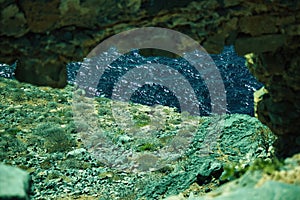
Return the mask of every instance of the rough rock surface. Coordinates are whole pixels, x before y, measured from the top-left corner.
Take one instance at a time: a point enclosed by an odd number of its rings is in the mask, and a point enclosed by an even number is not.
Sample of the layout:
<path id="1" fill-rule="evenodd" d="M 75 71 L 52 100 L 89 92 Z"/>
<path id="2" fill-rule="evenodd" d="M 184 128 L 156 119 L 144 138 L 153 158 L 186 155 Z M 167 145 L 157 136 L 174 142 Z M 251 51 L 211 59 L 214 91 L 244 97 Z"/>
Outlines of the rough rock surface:
<path id="1" fill-rule="evenodd" d="M 27 1 L 23 0 L 17 1 L 11 0 L 7 1 L 0 1 L 1 10 L 0 31 L 0 61 L 11 64 L 18 58 L 19 62 L 16 73 L 19 80 L 41 85 L 50 85 L 56 87 L 63 87 L 66 83 L 65 63 L 72 61 L 78 61 L 85 57 L 90 50 L 107 37 L 134 27 L 151 26 L 159 26 L 180 31 L 190 36 L 201 43 L 209 53 L 219 53 L 225 45 L 233 44 L 240 55 L 253 53 L 253 63 L 249 63 L 249 68 L 259 80 L 265 84 L 268 95 L 264 96 L 258 106 L 258 112 L 259 118 L 270 127 L 276 134 L 288 136 L 290 141 L 295 141 L 295 135 L 299 136 L 299 115 L 300 111 L 299 100 L 299 82 L 300 78 L 299 65 L 300 5 L 300 1 L 283 1 L 279 0 L 269 1 L 257 0 L 253 1 L 227 0 L 185 1 L 161 2 L 157 0 L 122 0 L 117 2 L 101 0 L 83 1 L 73 0 Z M 299 146 L 299 142 L 291 145 Z"/>
<path id="2" fill-rule="evenodd" d="M 194 143 L 187 160 L 179 164 L 179 167 L 171 173 L 162 178 L 158 181 L 154 181 L 148 184 L 148 188 L 138 195 L 141 197 L 154 198 L 158 198 L 163 194 L 168 195 L 175 194 L 184 190 L 194 183 L 201 185 L 208 183 L 209 181 L 214 182 L 213 179 L 218 180 L 223 171 L 224 164 L 239 163 L 245 165 L 249 165 L 246 163 L 252 163 L 253 158 L 266 157 L 270 152 L 264 150 L 271 148 L 270 141 L 274 139 L 258 126 L 256 119 L 245 115 L 230 115 L 223 120 L 225 120 L 224 127 L 216 141 L 216 145 L 210 144 L 210 150 L 209 154 L 202 155 L 201 153 L 205 140 L 201 139 L 207 137 L 209 126 L 208 126 L 210 122 L 207 121 L 202 124 L 195 137 L 197 142 Z M 258 128 L 256 134 L 251 131 L 244 131 L 255 127 Z M 216 186 L 218 181 L 215 181 Z"/>
<path id="3" fill-rule="evenodd" d="M 121 110 L 128 109 L 135 117 L 135 125 L 131 127 L 120 126 L 116 117 L 112 115 L 111 104 L 113 100 L 98 97 L 94 99 L 93 121 L 84 120 L 84 115 L 81 122 L 74 123 L 72 108 L 72 97 L 74 88 L 69 85 L 64 89 L 55 89 L 47 87 L 39 87 L 0 77 L 0 147 L 0 159 L 3 163 L 19 167 L 30 173 L 32 181 L 31 198 L 36 199 L 77 199 L 86 196 L 99 200 L 124 199 L 157 199 L 172 195 L 176 195 L 194 185 L 197 189 L 196 194 L 214 189 L 220 185 L 220 177 L 226 165 L 240 165 L 244 168 L 252 164 L 257 158 L 264 159 L 271 159 L 273 154 L 272 147 L 275 137 L 273 133 L 257 119 L 246 115 L 236 114 L 224 116 L 224 126 L 216 122 L 216 117 L 202 117 L 179 113 L 169 107 L 160 106 L 152 107 L 142 105 L 119 102 L 115 104 Z M 111 167 L 104 163 L 103 157 L 96 159 L 95 157 L 106 147 L 116 153 L 116 144 L 129 148 L 136 153 L 153 153 L 168 145 L 167 141 L 175 135 L 181 135 L 180 140 L 175 140 L 169 151 L 165 151 L 165 155 L 171 156 L 175 155 L 185 141 L 184 136 L 194 133 L 193 139 L 189 145 L 185 146 L 182 156 L 175 159 L 162 168 L 152 171 L 132 171 L 128 168 L 122 170 Z M 111 138 L 108 142 L 96 137 L 99 132 L 89 133 L 89 125 L 99 124 L 104 132 L 108 132 Z M 113 166 L 120 157 L 109 159 Z M 77 104 L 81 109 L 85 109 L 89 105 Z M 133 134 L 133 131 L 142 134 L 142 138 Z M 106 158 L 114 154 L 105 154 Z M 149 133 L 154 133 L 151 138 Z"/>
<path id="4" fill-rule="evenodd" d="M 278 154 L 281 156 L 292 155 L 295 153 L 300 152 L 300 137 L 299 133 L 300 125 L 299 118 L 300 120 L 300 70 L 299 66 L 300 62 L 299 53 L 300 53 L 299 48 L 295 49 L 287 48 L 281 48 L 273 52 L 267 52 L 259 54 L 250 54 L 246 56 L 248 62 L 248 66 L 250 70 L 257 78 L 261 82 L 265 84 L 264 88 L 256 92 L 257 104 L 255 109 L 259 120 L 268 125 L 273 132 L 280 136 L 278 142 Z M 287 148 L 287 146 L 293 146 L 293 148 Z"/>
<path id="5" fill-rule="evenodd" d="M 2 164 L 0 164 L 0 199 L 8 199 L 25 200 L 29 199 L 30 183 L 30 178 L 29 174 L 25 171 L 22 170 L 15 167 L 10 166 Z"/>
<path id="6" fill-rule="evenodd" d="M 265 200 L 282 199 L 297 200 L 299 196 L 298 197 L 300 190 L 300 186 L 296 186 L 276 181 L 266 181 L 263 185 L 259 186 L 251 185 L 249 183 L 256 184 L 257 178 L 262 173 L 249 173 L 237 181 L 227 185 L 217 192 L 214 192 L 214 194 L 210 194 L 204 197 L 191 197 L 187 200 L 240 200 L 238 199 L 247 200 L 256 200 L 265 199 Z M 232 185 L 237 184 L 234 186 Z M 241 185 L 244 184 L 244 186 Z"/>
<path id="7" fill-rule="evenodd" d="M 182 194 L 180 195 L 170 197 L 165 199 L 166 200 L 234 200 L 242 199 L 244 200 L 248 200 L 252 199 L 257 200 L 264 199 L 268 200 L 279 199 L 284 199 L 295 200 L 299 199 L 300 185 L 300 176 L 299 172 L 300 168 L 300 154 L 297 154 L 292 157 L 287 159 L 281 164 L 276 167 L 274 164 L 265 167 L 260 169 L 254 168 L 256 170 L 248 170 L 244 175 L 237 179 L 233 181 L 226 183 L 216 190 L 209 193 L 201 196 L 190 193 L 189 198 L 184 198 Z"/>

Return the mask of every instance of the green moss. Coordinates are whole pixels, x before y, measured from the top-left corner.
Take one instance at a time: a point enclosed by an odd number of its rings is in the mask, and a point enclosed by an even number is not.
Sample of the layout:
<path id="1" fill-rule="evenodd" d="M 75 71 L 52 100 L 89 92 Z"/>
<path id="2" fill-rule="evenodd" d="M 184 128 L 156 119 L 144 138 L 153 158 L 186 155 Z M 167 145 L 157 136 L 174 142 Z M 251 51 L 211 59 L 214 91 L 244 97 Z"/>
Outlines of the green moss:
<path id="1" fill-rule="evenodd" d="M 40 167 L 43 169 L 50 169 L 51 168 L 53 164 L 51 159 L 45 159 L 44 161 L 40 163 Z"/>
<path id="2" fill-rule="evenodd" d="M 71 137 L 69 133 L 67 132 L 57 124 L 53 123 L 44 123 L 40 125 L 39 125 L 35 131 L 34 130 L 35 134 L 39 135 L 44 138 L 44 148 L 46 148 L 47 152 L 61 152 L 71 150 L 72 147 L 76 145 L 76 144 L 75 140 Z"/>
<path id="3" fill-rule="evenodd" d="M 15 156 L 18 154 L 24 154 L 27 146 L 26 145 L 26 144 L 21 141 L 17 136 L 15 131 L 11 131 L 13 132 L 8 132 L 0 133 L 0 160 L 2 160 L 7 158 L 10 156 Z M 13 130 L 15 130 L 14 128 Z"/>
<path id="4" fill-rule="evenodd" d="M 103 106 L 102 108 L 102 106 L 98 109 L 98 113 L 100 116 L 107 115 L 112 115 L 112 113 L 111 109 Z"/>
<path id="5" fill-rule="evenodd" d="M 82 121 L 77 121 L 75 125 L 74 123 L 75 128 L 74 126 L 75 130 L 73 131 L 78 132 L 84 132 L 88 131 L 90 127 L 86 122 Z"/>
<path id="6" fill-rule="evenodd" d="M 107 98 L 103 97 L 95 97 L 94 100 L 95 100 L 102 105 L 109 104 L 110 104 L 111 100 Z"/>
<path id="7" fill-rule="evenodd" d="M 266 160 L 260 159 L 256 159 L 254 163 L 249 167 L 249 170 L 255 171 L 256 170 L 261 170 L 266 173 L 268 174 L 272 174 L 275 171 L 279 170 L 282 165 L 283 167 L 283 161 L 282 161 L 275 157 L 276 158 Z"/>
<path id="8" fill-rule="evenodd" d="M 139 127 L 145 126 L 150 124 L 151 120 L 150 116 L 146 115 L 147 114 L 139 113 L 141 114 L 134 115 L 133 118 L 135 122 L 135 124 Z"/>
<path id="9" fill-rule="evenodd" d="M 15 135 L 22 130 L 20 130 L 20 129 L 16 127 L 14 127 L 6 129 L 6 133 L 7 133 L 11 135 Z"/>
<path id="10" fill-rule="evenodd" d="M 71 118 L 69 119 L 73 118 L 73 111 L 70 109 L 69 109 L 64 112 L 64 116 L 67 118 Z"/>
<path id="11" fill-rule="evenodd" d="M 163 112 L 168 115 L 172 114 L 171 113 L 171 110 L 169 109 L 163 108 Z"/>
<path id="12" fill-rule="evenodd" d="M 63 169 L 87 169 L 92 167 L 92 164 L 90 162 L 86 162 L 75 158 L 69 158 L 61 162 L 61 164 L 60 164 Z"/>
<path id="13" fill-rule="evenodd" d="M 144 151 L 153 151 L 157 149 L 155 148 L 157 148 L 155 144 L 150 143 L 146 143 L 144 144 L 140 146 L 139 146 L 137 150 L 141 152 Z"/>
<path id="14" fill-rule="evenodd" d="M 152 139 L 146 138 L 142 139 L 140 139 L 136 140 L 136 150 L 139 152 L 150 151 L 152 152 L 157 150 L 163 146 L 159 139 L 155 138 L 150 138 Z"/>
<path id="15" fill-rule="evenodd" d="M 68 104 L 68 96 L 66 94 L 58 93 L 56 100 L 58 103 L 67 104 Z"/>
<path id="16" fill-rule="evenodd" d="M 68 134 L 61 128 L 54 127 L 46 130 L 47 136 L 47 140 L 45 143 L 45 148 L 46 148 L 48 152 L 61 152 L 71 150 L 72 147 L 75 146 L 75 142 L 74 139 L 71 138 L 69 134 Z"/>
<path id="17" fill-rule="evenodd" d="M 180 117 L 178 116 L 179 117 L 175 117 L 168 120 L 168 121 L 170 124 L 177 125 L 181 123 L 182 121 Z"/>
<path id="18" fill-rule="evenodd" d="M 69 111 L 70 113 L 70 109 L 62 108 L 63 109 L 59 109 L 57 112 L 57 116 L 60 118 L 69 118 L 71 117 L 67 117 L 66 112 L 68 112 Z"/>
<path id="19" fill-rule="evenodd" d="M 283 162 L 278 159 L 279 158 L 274 157 L 274 158 L 265 160 L 260 158 L 257 159 L 250 165 L 237 164 L 227 165 L 224 166 L 224 170 L 220 178 L 221 181 L 230 181 L 236 179 L 240 177 L 247 171 L 263 171 L 264 173 L 271 174 L 275 171 L 279 170 L 282 165 L 283 167 Z"/>
<path id="20" fill-rule="evenodd" d="M 18 88 L 14 88 L 14 89 L 10 95 L 12 100 L 12 101 L 16 102 L 20 102 L 24 100 L 27 100 L 26 96 L 24 95 L 24 91 L 22 89 Z"/>
<path id="21" fill-rule="evenodd" d="M 114 173 L 109 171 L 105 171 L 107 172 L 99 173 L 98 175 L 99 179 L 111 179 L 114 175 Z"/>
<path id="22" fill-rule="evenodd" d="M 54 179 L 60 178 L 60 174 L 58 172 L 52 171 L 54 172 L 49 173 L 46 178 L 46 182 L 47 181 Z"/>
<path id="23" fill-rule="evenodd" d="M 221 181 L 230 181 L 236 179 L 240 177 L 248 170 L 248 166 L 244 166 L 239 164 L 235 165 L 225 165 L 223 169 L 224 170 L 220 178 Z"/>
<path id="24" fill-rule="evenodd" d="M 47 106 L 50 108 L 57 108 L 57 105 L 59 105 L 55 102 L 51 101 L 47 103 Z"/>

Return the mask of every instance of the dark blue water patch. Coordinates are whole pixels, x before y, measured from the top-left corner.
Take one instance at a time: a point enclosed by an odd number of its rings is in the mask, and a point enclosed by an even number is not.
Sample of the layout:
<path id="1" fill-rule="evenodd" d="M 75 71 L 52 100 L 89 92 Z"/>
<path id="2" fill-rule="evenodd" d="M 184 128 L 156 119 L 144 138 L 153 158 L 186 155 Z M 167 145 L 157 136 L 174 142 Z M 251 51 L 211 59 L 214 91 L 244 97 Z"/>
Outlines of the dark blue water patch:
<path id="1" fill-rule="evenodd" d="M 239 57 L 234 50 L 234 46 L 228 46 L 224 48 L 222 53 L 218 55 L 211 55 L 222 76 L 226 91 L 227 104 L 227 108 L 230 113 L 235 113 L 248 114 L 252 116 L 254 115 L 254 99 L 253 95 L 254 91 L 255 91 L 263 86 L 263 84 L 257 81 L 254 76 L 253 76 L 245 65 L 245 60 L 243 57 Z"/>
<path id="2" fill-rule="evenodd" d="M 200 108 L 199 113 L 202 115 L 207 115 L 211 113 L 211 103 L 210 94 L 207 87 L 198 71 L 193 67 L 184 58 L 148 57 L 142 57 L 137 50 L 121 56 L 106 69 L 102 77 L 99 77 L 99 83 L 97 89 L 97 94 L 110 98 L 115 84 L 128 72 L 138 66 L 145 64 L 153 64 L 157 63 L 169 66 L 176 70 L 187 80 L 188 80 L 197 97 L 197 102 Z M 227 109 L 227 113 L 238 113 L 254 115 L 253 106 L 253 92 L 263 86 L 262 84 L 257 81 L 249 71 L 245 65 L 245 59 L 237 55 L 232 46 L 227 46 L 221 54 L 215 55 L 211 55 L 222 77 L 226 92 Z M 132 102 L 139 103 L 146 105 L 153 105 L 160 104 L 175 107 L 180 111 L 180 102 L 187 102 L 190 97 L 189 93 L 180 95 L 180 97 L 176 96 L 173 91 L 163 85 L 155 84 L 145 84 L 133 93 L 130 99 Z M 82 63 L 77 62 L 67 64 L 68 83 L 74 84 L 78 69 L 80 68 Z M 0 77 L 3 77 L 13 79 L 17 62 L 12 65 L 0 64 Z M 176 82 L 176 87 L 183 87 L 180 82 Z"/>
<path id="3" fill-rule="evenodd" d="M 171 67 L 179 72 L 190 84 L 194 90 L 200 107 L 199 113 L 202 115 L 209 115 L 211 112 L 211 103 L 210 94 L 206 85 L 198 71 L 183 58 L 149 57 L 143 57 L 136 50 L 121 56 L 107 67 L 105 71 L 101 77 L 99 77 L 99 83 L 97 88 L 98 94 L 106 97 L 111 98 L 114 87 L 121 77 L 131 70 L 138 66 L 151 63 L 152 64 L 159 63 Z M 211 55 L 222 77 L 226 92 L 227 109 L 227 113 L 241 113 L 253 116 L 253 92 L 262 86 L 252 75 L 246 67 L 244 58 L 239 56 L 235 53 L 234 48 L 230 46 L 231 47 L 225 47 L 223 53 L 216 55 Z M 155 83 L 153 84 L 145 84 L 134 92 L 130 99 L 132 102 L 139 103 L 146 105 L 154 105 L 159 104 L 174 107 L 181 111 L 179 102 L 188 102 L 189 98 L 191 98 L 189 93 L 180 95 L 181 100 L 167 87 Z M 81 66 L 77 63 L 68 64 L 68 78 L 70 83 L 74 82 L 76 74 L 76 70 Z M 182 87 L 179 82 L 177 87 Z"/>
<path id="4" fill-rule="evenodd" d="M 17 62 L 15 62 L 15 63 L 11 65 L 3 64 L 0 63 L 0 77 L 8 78 L 10 79 L 14 79 Z"/>
<path id="5" fill-rule="evenodd" d="M 181 110 L 181 106 L 189 104 L 199 104 L 199 111 L 193 112 L 202 115 L 208 115 L 211 113 L 210 98 L 208 90 L 199 73 L 195 68 L 188 63 L 185 59 L 181 58 L 177 59 L 164 57 L 144 57 L 139 54 L 138 49 L 127 54 L 121 56 L 115 61 L 108 66 L 106 68 L 103 74 L 99 79 L 98 88 L 98 94 L 105 97 L 111 98 L 115 86 L 126 73 L 138 66 L 149 64 L 160 64 L 172 68 L 181 74 L 184 79 L 188 81 L 195 93 L 197 100 L 190 103 L 191 95 L 190 91 L 185 91 L 186 84 L 177 80 L 173 80 L 173 81 L 177 88 L 182 88 L 182 93 L 176 96 L 171 89 L 163 85 L 153 83 L 144 85 L 135 91 L 131 96 L 130 101 L 150 106 L 159 104 L 178 108 L 179 113 Z M 71 81 L 75 78 L 75 72 L 69 68 L 79 68 L 73 64 L 68 67 L 68 71 L 71 71 L 68 76 Z M 151 67 L 147 68 L 149 73 L 151 73 Z"/>

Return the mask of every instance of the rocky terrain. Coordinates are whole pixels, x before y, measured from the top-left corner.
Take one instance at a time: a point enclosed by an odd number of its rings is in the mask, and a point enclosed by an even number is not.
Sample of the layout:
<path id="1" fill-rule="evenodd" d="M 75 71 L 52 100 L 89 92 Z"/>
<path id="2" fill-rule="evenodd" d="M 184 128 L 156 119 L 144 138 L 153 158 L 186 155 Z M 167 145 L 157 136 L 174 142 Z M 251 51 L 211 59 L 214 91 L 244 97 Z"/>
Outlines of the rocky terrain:
<path id="1" fill-rule="evenodd" d="M 112 115 L 111 100 L 99 97 L 92 100 L 94 108 L 93 122 L 85 122 L 84 109 L 90 109 L 89 104 L 83 103 L 92 101 L 88 98 L 74 106 L 80 107 L 82 123 L 77 122 L 72 107 L 74 87 L 68 86 L 64 89 L 54 89 L 47 87 L 38 87 L 8 79 L 1 78 L 0 84 L 1 106 L 0 127 L 1 141 L 0 158 L 2 163 L 20 168 L 29 174 L 31 179 L 31 187 L 29 187 L 29 178 L 22 173 L 14 179 L 6 178 L 5 168 L 1 166 L 1 183 L 11 183 L 1 186 L 0 197 L 13 197 L 24 200 L 28 196 L 33 199 L 161 199 L 169 198 L 196 199 L 211 191 L 220 191 L 209 196 L 218 196 L 227 193 L 234 195 L 232 189 L 217 189 L 222 185 L 229 181 L 235 180 L 245 174 L 247 187 L 238 181 L 233 182 L 235 188 L 248 189 L 251 195 L 254 182 L 259 186 L 267 187 L 266 195 L 275 193 L 272 187 L 276 187 L 276 196 L 286 197 L 284 191 L 288 190 L 290 196 L 298 193 L 300 181 L 299 172 L 299 155 L 283 162 L 274 157 L 274 149 L 273 144 L 276 137 L 267 127 L 259 122 L 256 118 L 241 114 L 223 115 L 221 122 L 219 117 L 195 117 L 185 113 L 179 114 L 172 108 L 161 106 L 152 107 L 124 102 L 114 102 L 113 105 L 129 111 L 134 117 L 134 125 L 130 128 L 122 127 Z M 143 156 L 152 154 L 170 145 L 170 138 L 174 138 L 174 133 L 183 137 L 172 140 L 178 149 L 185 141 L 183 136 L 193 135 L 193 140 L 185 148 L 178 157 L 162 167 L 154 168 L 148 158 L 143 160 Z M 112 148 L 115 144 L 134 151 L 138 156 L 134 166 L 129 162 L 123 164 L 121 169 L 114 161 L 123 155 L 115 156 L 111 154 L 99 154 L 99 150 L 94 146 L 101 145 L 101 149 Z M 89 123 L 98 124 L 103 132 L 109 132 L 112 140 L 107 141 L 100 137 L 99 133 L 89 131 Z M 176 153 L 175 149 L 169 149 L 171 154 L 165 153 L 168 158 Z M 103 156 L 112 156 L 108 164 Z M 265 185 L 271 180 L 275 181 L 275 185 Z M 253 177 L 248 173 L 255 173 L 255 180 L 249 182 Z M 12 187 L 21 188 L 10 193 Z M 219 130 L 216 135 L 212 135 L 212 130 Z M 133 132 L 143 134 L 142 138 Z M 20 179 L 25 184 L 20 186 Z M 283 186 L 281 182 L 289 184 Z M 145 137 L 154 132 L 150 137 Z M 12 182 L 19 179 L 18 183 Z"/>
<path id="2" fill-rule="evenodd" d="M 14 171 L 21 179 L 15 178 L 17 183 L 7 182 L 10 176 L 4 176 L 13 169 L 1 165 L 0 197 L 4 198 L 35 199 L 191 199 L 237 199 L 242 195 L 245 199 L 261 195 L 267 199 L 297 199 L 299 188 L 300 116 L 300 71 L 299 65 L 300 1 L 265 0 L 212 0 L 196 1 L 122 0 L 118 1 L 92 0 L 52 0 L 46 1 L 0 0 L 1 13 L 0 24 L 0 63 L 12 64 L 16 62 L 16 80 L 46 87 L 39 87 L 9 79 L 0 78 L 0 149 L 1 163 L 24 169 Z M 74 123 L 74 119 L 89 119 L 84 115 L 73 115 L 73 88 L 67 84 L 66 65 L 72 61 L 82 61 L 96 45 L 113 35 L 129 29 L 149 26 L 166 28 L 179 31 L 199 42 L 210 53 L 220 53 L 225 45 L 233 45 L 238 54 L 245 57 L 250 72 L 265 86 L 255 93 L 255 110 L 257 119 L 247 115 L 235 114 L 216 117 L 195 117 L 185 113 L 179 114 L 174 109 L 162 106 L 149 107 L 125 102 L 114 102 L 107 98 L 83 99 L 81 103 L 75 105 L 77 111 L 92 111 L 91 120 L 85 120 L 85 123 Z M 124 109 L 133 115 L 133 128 L 129 129 L 123 127 L 115 120 L 110 106 L 112 102 L 120 109 Z M 99 145 L 108 152 L 114 152 L 112 147 L 123 146 L 126 153 L 131 149 L 138 156 L 123 160 L 127 165 L 120 164 L 118 158 L 119 154 L 110 154 L 115 162 L 108 163 L 104 153 L 99 151 Z M 158 152 L 166 147 L 176 149 L 181 156 L 165 153 L 166 160 L 148 155 L 154 152 Z M 175 56 L 155 49 L 143 50 L 144 55 L 154 55 Z M 139 134 L 156 135 L 145 140 L 139 139 Z M 94 132 L 89 127 L 96 124 L 101 131 Z M 10 187 L 22 188 L 14 194 Z M 178 133 L 180 141 L 171 139 Z M 193 140 L 185 140 L 192 132 Z M 28 173 L 33 180 L 30 188 Z M 104 143 L 108 135 L 111 141 Z M 214 135 L 212 130 L 220 130 Z"/>
<path id="3" fill-rule="evenodd" d="M 17 76 L 19 80 L 41 85 L 47 85 L 55 87 L 64 87 L 66 83 L 66 77 L 65 64 L 71 61 L 80 61 L 99 43 L 110 36 L 132 28 L 155 26 L 176 30 L 188 35 L 199 42 L 210 53 L 220 53 L 225 45 L 234 45 L 237 52 L 241 55 L 247 54 L 249 68 L 258 80 L 265 84 L 265 89 L 258 99 L 257 110 L 258 118 L 269 127 L 276 134 L 282 136 L 278 146 L 280 154 L 287 156 L 299 151 L 299 144 L 294 141 L 299 141 L 299 76 L 299 57 L 300 11 L 300 3 L 296 1 L 283 1 L 279 0 L 269 1 L 216 0 L 198 1 L 173 1 L 143 0 L 122 0 L 117 2 L 101 0 L 97 1 L 58 0 L 44 1 L 0 1 L 1 11 L 0 49 L 1 63 L 13 64 L 18 59 Z M 294 146 L 293 150 L 286 150 L 280 146 Z"/>

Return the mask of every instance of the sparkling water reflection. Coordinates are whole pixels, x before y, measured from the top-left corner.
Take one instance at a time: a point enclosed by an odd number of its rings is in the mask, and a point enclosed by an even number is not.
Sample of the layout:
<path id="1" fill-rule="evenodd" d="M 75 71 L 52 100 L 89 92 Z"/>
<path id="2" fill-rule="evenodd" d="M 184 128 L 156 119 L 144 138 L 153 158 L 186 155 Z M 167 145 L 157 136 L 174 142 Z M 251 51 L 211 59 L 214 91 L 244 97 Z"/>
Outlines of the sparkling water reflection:
<path id="1" fill-rule="evenodd" d="M 106 69 L 99 81 L 97 90 L 97 94 L 106 97 L 111 98 L 114 86 L 120 79 L 124 75 L 131 70 L 139 66 L 147 64 L 162 64 L 171 67 L 179 72 L 190 84 L 194 90 L 199 102 L 201 115 L 209 115 L 211 111 L 211 101 L 208 89 L 204 82 L 201 78 L 201 74 L 183 58 L 149 57 L 144 57 L 140 55 L 138 50 L 136 50 L 121 56 Z M 253 116 L 253 92 L 262 86 L 251 74 L 245 65 L 245 59 L 236 54 L 232 46 L 224 47 L 224 51 L 220 54 L 211 56 L 219 70 L 225 86 L 227 102 L 227 113 L 239 113 L 248 114 Z M 132 94 L 130 101 L 147 105 L 157 105 L 155 104 L 165 105 L 178 108 L 178 111 L 180 111 L 179 101 L 176 97 L 173 92 L 166 87 L 155 83 L 150 83 L 142 86 Z M 68 77 L 69 83 L 74 83 L 76 72 L 80 66 L 80 63 L 71 63 L 67 65 L 68 73 Z M 187 95 L 180 101 L 187 101 L 191 98 Z M 216 80 L 212 77 L 210 77 L 212 81 Z M 180 85 L 180 81 L 175 83 Z"/>

